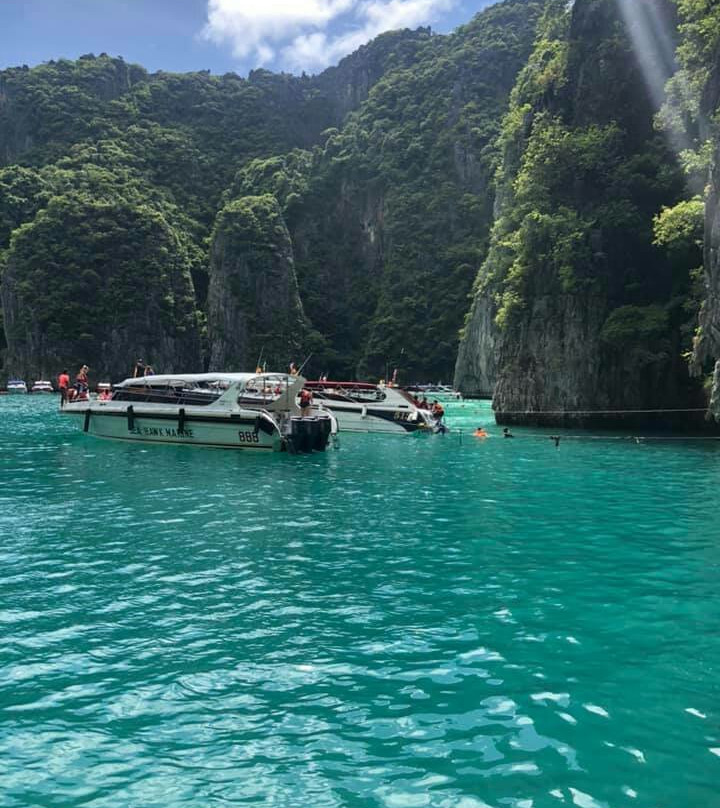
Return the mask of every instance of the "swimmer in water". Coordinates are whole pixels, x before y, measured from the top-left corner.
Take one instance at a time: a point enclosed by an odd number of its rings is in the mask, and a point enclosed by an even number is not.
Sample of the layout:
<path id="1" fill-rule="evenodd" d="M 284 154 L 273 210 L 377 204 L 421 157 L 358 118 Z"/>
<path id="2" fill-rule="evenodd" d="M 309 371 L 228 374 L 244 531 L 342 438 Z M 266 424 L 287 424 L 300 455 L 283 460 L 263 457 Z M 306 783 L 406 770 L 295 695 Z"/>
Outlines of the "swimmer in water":
<path id="1" fill-rule="evenodd" d="M 503 428 L 503 437 L 506 438 L 514 438 L 514 435 L 510 432 L 508 427 L 504 427 L 506 428 Z"/>
<path id="2" fill-rule="evenodd" d="M 484 438 L 488 437 L 488 433 L 487 432 L 482 426 L 478 426 L 473 434 L 473 436 L 480 438 Z"/>

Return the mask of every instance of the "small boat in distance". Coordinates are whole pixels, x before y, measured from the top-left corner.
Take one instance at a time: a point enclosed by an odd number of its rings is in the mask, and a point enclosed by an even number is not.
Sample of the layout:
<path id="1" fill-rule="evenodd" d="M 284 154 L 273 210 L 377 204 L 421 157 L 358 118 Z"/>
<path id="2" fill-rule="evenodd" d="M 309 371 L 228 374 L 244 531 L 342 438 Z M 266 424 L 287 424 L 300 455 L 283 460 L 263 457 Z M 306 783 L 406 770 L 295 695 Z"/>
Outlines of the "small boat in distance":
<path id="1" fill-rule="evenodd" d="M 6 389 L 8 394 L 26 394 L 28 391 L 27 386 L 24 380 L 16 379 L 9 379 L 7 383 Z"/>
<path id="2" fill-rule="evenodd" d="M 113 386 L 111 399 L 69 402 L 60 413 L 83 418 L 83 431 L 96 436 L 123 440 L 182 444 L 239 449 L 301 452 L 324 451 L 330 439 L 337 431 L 336 419 L 326 410 L 317 411 L 310 417 L 303 417 L 296 401 L 305 381 L 303 377 L 271 373 L 207 373 L 203 374 L 169 374 L 130 378 Z"/>
<path id="3" fill-rule="evenodd" d="M 328 381 L 305 382 L 305 388 L 312 393 L 314 405 L 327 409 L 336 417 L 340 431 L 403 434 L 434 428 L 434 422 L 428 411 L 418 408 L 409 394 L 396 386 L 356 382 Z"/>
<path id="4" fill-rule="evenodd" d="M 46 380 L 39 380 L 34 382 L 30 390 L 31 393 L 35 394 L 40 393 L 47 394 L 51 394 L 55 392 L 51 382 Z"/>

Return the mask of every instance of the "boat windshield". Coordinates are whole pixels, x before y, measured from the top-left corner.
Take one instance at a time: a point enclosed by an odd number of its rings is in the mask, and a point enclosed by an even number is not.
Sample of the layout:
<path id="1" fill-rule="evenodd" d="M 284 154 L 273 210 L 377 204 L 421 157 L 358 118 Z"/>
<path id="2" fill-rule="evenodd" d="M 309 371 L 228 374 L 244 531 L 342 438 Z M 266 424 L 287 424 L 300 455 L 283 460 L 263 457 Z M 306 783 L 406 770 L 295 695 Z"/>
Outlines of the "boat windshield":
<path id="1" fill-rule="evenodd" d="M 386 401 L 387 395 L 385 389 L 371 384 L 356 382 L 309 382 L 305 385 L 312 393 L 315 400 L 336 401 L 348 401 L 366 403 L 374 403 Z"/>
<path id="2" fill-rule="evenodd" d="M 288 394 L 291 378 L 284 374 L 263 374 L 247 379 L 238 396 L 238 403 L 248 405 L 269 404 Z"/>

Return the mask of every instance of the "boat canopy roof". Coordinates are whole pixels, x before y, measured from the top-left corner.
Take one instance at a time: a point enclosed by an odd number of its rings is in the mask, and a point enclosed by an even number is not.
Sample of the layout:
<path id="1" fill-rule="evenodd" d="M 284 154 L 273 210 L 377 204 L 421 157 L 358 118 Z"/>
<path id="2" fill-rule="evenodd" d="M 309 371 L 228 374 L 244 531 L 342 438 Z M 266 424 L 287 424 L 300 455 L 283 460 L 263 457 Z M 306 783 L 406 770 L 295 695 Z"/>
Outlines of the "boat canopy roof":
<path id="1" fill-rule="evenodd" d="M 212 372 L 208 373 L 185 374 L 181 373 L 151 375 L 126 379 L 119 383 L 114 385 L 114 388 L 145 386 L 155 386 L 183 384 L 202 386 L 209 386 L 223 383 L 227 385 L 238 383 L 244 387 L 250 381 L 258 383 L 276 384 L 283 381 L 287 384 L 306 381 L 301 377 L 283 373 L 248 373 Z"/>

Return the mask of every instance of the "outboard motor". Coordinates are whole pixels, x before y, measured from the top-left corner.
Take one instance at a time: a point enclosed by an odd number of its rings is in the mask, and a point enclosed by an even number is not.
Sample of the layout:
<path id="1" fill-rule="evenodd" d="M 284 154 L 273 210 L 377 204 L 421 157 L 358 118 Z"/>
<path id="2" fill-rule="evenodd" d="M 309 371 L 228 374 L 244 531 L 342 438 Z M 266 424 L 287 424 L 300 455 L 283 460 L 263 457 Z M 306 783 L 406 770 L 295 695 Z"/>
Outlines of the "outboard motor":
<path id="1" fill-rule="evenodd" d="M 331 434 L 332 428 L 331 418 L 327 417 L 320 417 L 316 419 L 318 422 L 318 428 L 315 446 L 314 448 L 318 451 L 324 451 L 326 448 Z"/>
<path id="2" fill-rule="evenodd" d="M 313 450 L 311 427 L 309 423 L 310 419 L 295 416 L 290 419 L 290 433 L 288 437 L 288 447 L 291 453 L 309 453 Z"/>
<path id="3" fill-rule="evenodd" d="M 320 427 L 319 420 L 316 416 L 305 418 L 306 424 L 306 428 L 308 432 L 309 450 L 311 451 L 322 450 L 319 444 L 320 440 Z"/>

